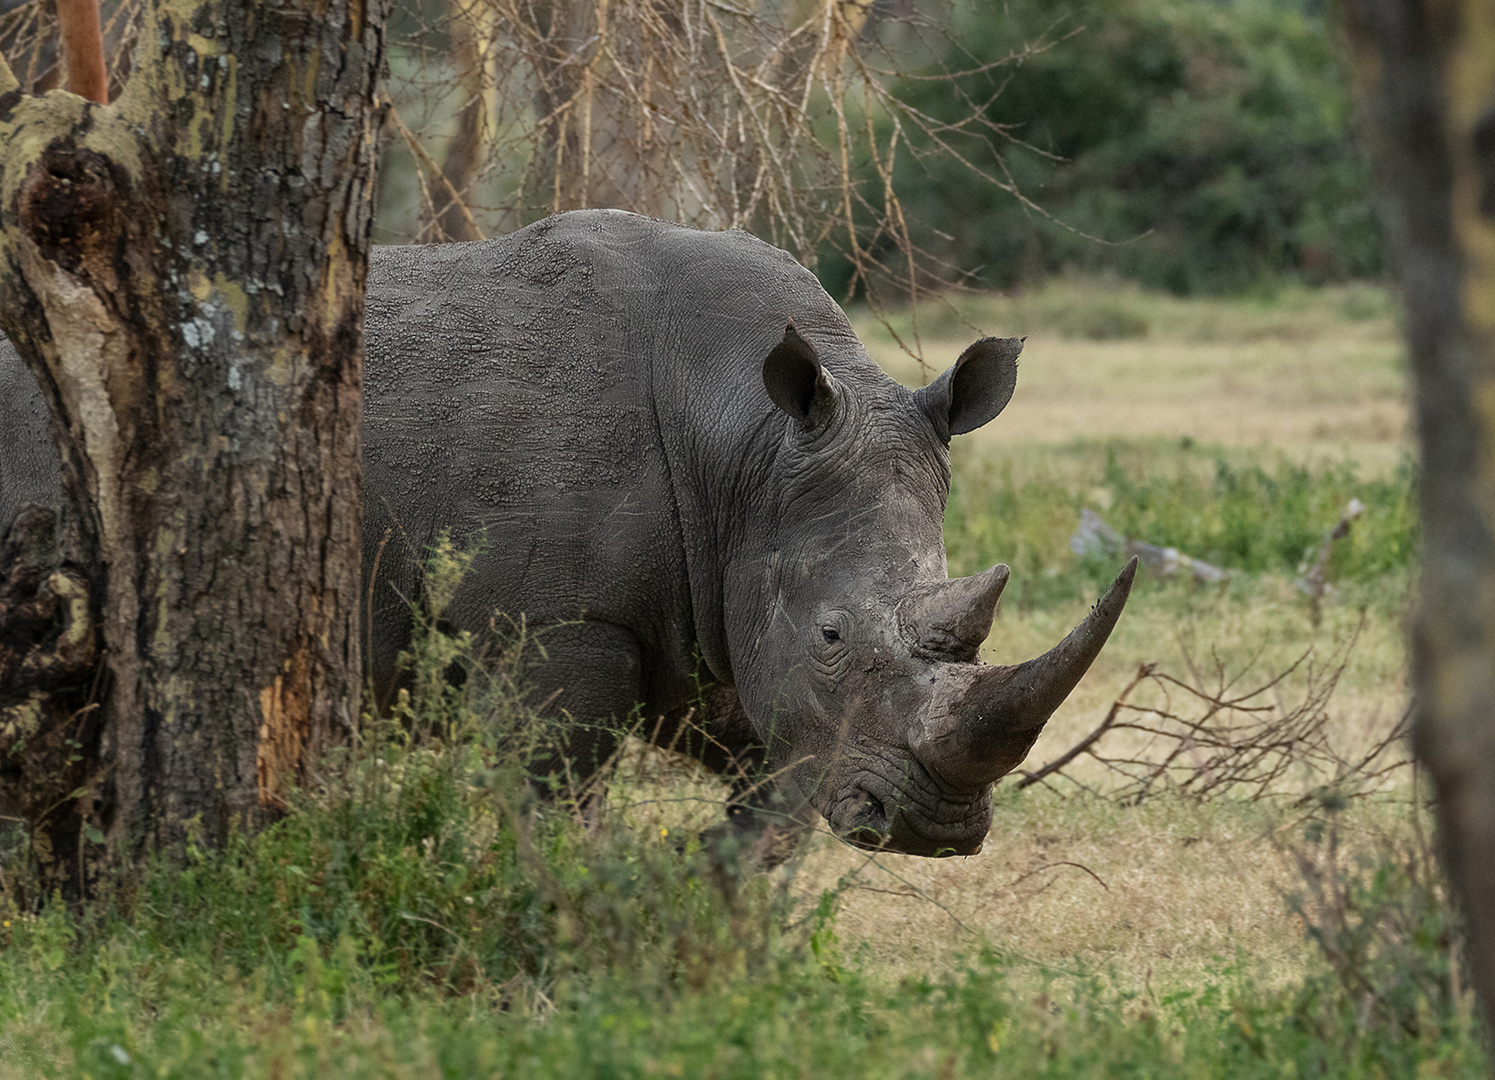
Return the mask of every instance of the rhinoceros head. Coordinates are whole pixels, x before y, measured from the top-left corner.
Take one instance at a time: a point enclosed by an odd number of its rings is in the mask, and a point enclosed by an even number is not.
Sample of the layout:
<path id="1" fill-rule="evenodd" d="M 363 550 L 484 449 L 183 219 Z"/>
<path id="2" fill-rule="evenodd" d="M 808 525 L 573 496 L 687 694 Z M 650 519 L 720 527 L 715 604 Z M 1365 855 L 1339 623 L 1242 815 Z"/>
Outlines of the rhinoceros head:
<path id="1" fill-rule="evenodd" d="M 735 592 L 754 612 L 737 638 L 747 664 L 735 663 L 739 697 L 789 787 L 824 816 L 839 837 L 856 845 L 924 855 L 972 854 L 980 849 L 989 828 L 991 784 L 1022 762 L 1047 720 L 1093 662 L 1123 610 L 1136 564 L 1129 564 L 1085 621 L 1048 654 L 1011 667 L 977 661 L 1010 571 L 1002 564 L 968 578 L 948 579 L 941 527 L 950 480 L 948 441 L 995 418 L 1013 394 L 1021 340 L 986 338 L 973 345 L 935 383 L 912 393 L 862 364 L 838 378 L 824 367 L 815 349 L 791 327 L 764 363 L 764 383 L 774 403 L 788 416 L 775 467 L 777 500 L 775 538 L 745 570 L 749 587 Z"/>

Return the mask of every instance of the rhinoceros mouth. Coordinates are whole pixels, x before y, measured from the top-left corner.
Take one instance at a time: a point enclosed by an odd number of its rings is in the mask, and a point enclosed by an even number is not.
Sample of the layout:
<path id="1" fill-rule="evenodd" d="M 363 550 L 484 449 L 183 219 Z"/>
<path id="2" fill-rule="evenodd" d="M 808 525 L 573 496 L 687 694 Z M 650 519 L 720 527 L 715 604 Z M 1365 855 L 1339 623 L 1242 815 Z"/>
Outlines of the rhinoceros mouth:
<path id="1" fill-rule="evenodd" d="M 952 788 L 922 766 L 911 754 L 896 754 L 889 750 L 869 754 L 864 747 L 855 774 L 846 776 L 825 816 L 840 840 L 859 848 L 931 857 L 974 854 L 980 851 L 991 825 L 990 785 L 984 785 L 975 791 Z"/>

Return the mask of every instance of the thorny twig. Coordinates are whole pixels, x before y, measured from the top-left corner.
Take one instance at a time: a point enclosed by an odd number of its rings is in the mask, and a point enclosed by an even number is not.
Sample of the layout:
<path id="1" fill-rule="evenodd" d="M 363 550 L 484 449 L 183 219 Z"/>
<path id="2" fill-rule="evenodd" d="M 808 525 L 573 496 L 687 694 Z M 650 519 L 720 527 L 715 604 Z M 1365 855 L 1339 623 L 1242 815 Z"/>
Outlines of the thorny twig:
<path id="1" fill-rule="evenodd" d="M 1066 860 L 1060 860 L 1044 864 L 1022 875 L 1009 884 L 1006 888 L 1011 889 L 1022 882 L 1040 873 L 1063 866 L 1080 869 L 1098 883 L 1105 891 L 1110 892 L 1109 887 L 1102 878 L 1086 865 L 1078 862 Z"/>
<path id="2" fill-rule="evenodd" d="M 1308 817 L 1274 831 L 1273 844 L 1294 869 L 1296 887 L 1283 897 L 1319 950 L 1354 1015 L 1356 1032 L 1377 1028 L 1420 1039 L 1453 1015 L 1473 1016 L 1472 990 L 1460 975 L 1466 943 L 1464 926 L 1453 903 L 1433 844 L 1422 823 L 1429 809 L 1414 770 L 1410 837 L 1399 830 L 1356 827 L 1354 835 L 1340 812 L 1343 803 L 1322 798 Z"/>
<path id="3" fill-rule="evenodd" d="M 1189 657 L 1190 680 L 1186 682 L 1158 670 L 1156 664 L 1143 664 L 1112 704 L 1102 722 L 1069 750 L 1038 769 L 1022 772 L 1019 787 L 1062 780 L 1095 793 L 1103 785 L 1082 782 L 1071 770 L 1083 759 L 1096 764 L 1114 780 L 1105 793 L 1125 803 L 1138 803 L 1168 790 L 1202 800 L 1227 795 L 1253 800 L 1302 792 L 1306 783 L 1318 790 L 1361 791 L 1410 762 L 1402 748 L 1410 724 L 1410 707 L 1389 733 L 1363 752 L 1347 752 L 1333 736 L 1328 706 L 1364 624 L 1364 613 L 1355 632 L 1321 663 L 1311 647 L 1283 671 L 1240 689 L 1243 672 L 1231 676 L 1217 659 L 1212 686 L 1207 683 Z M 1284 692 L 1289 677 L 1297 673 L 1306 679 L 1299 698 L 1289 700 Z M 1141 705 L 1133 699 L 1144 685 L 1157 690 L 1155 701 Z M 1123 750 L 1115 744 L 1120 732 L 1142 739 Z"/>

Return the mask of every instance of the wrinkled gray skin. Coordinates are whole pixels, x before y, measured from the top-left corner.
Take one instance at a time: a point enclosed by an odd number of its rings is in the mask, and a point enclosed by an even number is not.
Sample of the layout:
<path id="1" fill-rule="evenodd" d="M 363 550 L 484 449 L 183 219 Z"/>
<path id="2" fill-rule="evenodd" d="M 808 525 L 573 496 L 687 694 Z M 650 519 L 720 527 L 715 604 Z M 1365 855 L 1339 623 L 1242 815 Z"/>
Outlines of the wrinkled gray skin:
<path id="1" fill-rule="evenodd" d="M 29 501 L 46 506 L 60 506 L 63 499 L 59 461 L 48 430 L 47 410 L 33 377 L 7 339 L 0 335 L 0 533 L 7 529 L 23 505 Z"/>
<path id="2" fill-rule="evenodd" d="M 990 826 L 990 784 L 1021 761 L 1048 716 L 1083 673 L 1119 614 L 1132 578 L 1130 566 L 1083 626 L 1049 655 L 1010 669 L 975 662 L 1008 570 L 947 582 L 941 523 L 950 479 L 948 439 L 992 419 L 1011 396 L 1020 342 L 985 338 L 930 387 L 914 393 L 889 380 L 868 357 L 839 308 L 792 257 L 741 233 L 703 233 L 612 210 L 567 213 L 487 243 L 376 249 L 368 283 L 365 425 L 365 579 L 377 564 L 368 660 L 379 698 L 392 694 L 426 548 L 442 529 L 481 550 L 444 615 L 455 626 L 483 631 L 495 611 L 524 614 L 548 653 L 534 697 L 577 719 L 566 755 L 573 776 L 586 776 L 617 744 L 609 720 L 663 717 L 656 739 L 690 749 L 718 771 L 776 770 L 776 808 L 801 819 L 816 810 L 848 842 L 925 855 L 977 852 Z M 42 401 L 7 342 L 0 352 L 0 529 L 23 503 L 61 500 Z M 681 726 L 690 712 L 711 738 L 694 737 Z"/>

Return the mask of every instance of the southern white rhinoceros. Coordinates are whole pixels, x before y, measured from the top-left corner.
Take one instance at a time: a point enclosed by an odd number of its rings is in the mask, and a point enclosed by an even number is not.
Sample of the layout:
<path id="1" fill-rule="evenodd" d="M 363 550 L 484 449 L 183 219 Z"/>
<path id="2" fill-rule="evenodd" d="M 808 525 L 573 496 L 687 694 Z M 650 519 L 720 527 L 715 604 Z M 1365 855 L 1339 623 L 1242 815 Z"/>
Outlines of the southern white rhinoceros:
<path id="1" fill-rule="evenodd" d="M 444 615 L 454 625 L 481 631 L 500 610 L 547 629 L 535 697 L 574 720 L 567 756 L 572 776 L 585 776 L 616 747 L 618 723 L 640 706 L 658 740 L 691 750 L 716 770 L 776 773 L 777 806 L 792 816 L 818 811 L 844 841 L 926 856 L 979 851 L 989 827 L 991 784 L 1022 761 L 1046 721 L 1098 654 L 1125 604 L 1135 565 L 1130 563 L 1082 625 L 1047 655 L 1010 667 L 977 661 L 1009 569 L 1001 564 L 971 578 L 948 580 L 941 524 L 950 481 L 948 441 L 993 419 L 1013 394 L 1020 340 L 983 338 L 928 387 L 912 392 L 891 381 L 869 358 L 839 307 L 791 256 L 740 232 L 704 233 L 617 211 L 578 211 L 488 242 L 375 250 L 368 285 L 365 421 L 365 579 L 377 563 L 369 659 L 378 697 L 393 689 L 427 545 L 443 530 L 480 551 Z M 57 502 L 61 496 L 39 395 L 8 342 L 0 356 L 0 529 L 24 501 Z"/>

